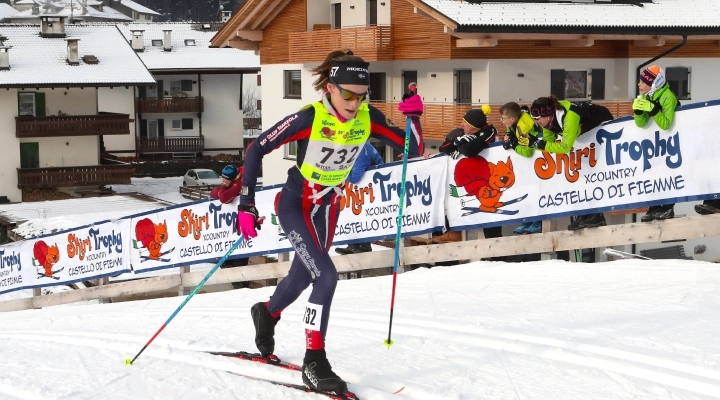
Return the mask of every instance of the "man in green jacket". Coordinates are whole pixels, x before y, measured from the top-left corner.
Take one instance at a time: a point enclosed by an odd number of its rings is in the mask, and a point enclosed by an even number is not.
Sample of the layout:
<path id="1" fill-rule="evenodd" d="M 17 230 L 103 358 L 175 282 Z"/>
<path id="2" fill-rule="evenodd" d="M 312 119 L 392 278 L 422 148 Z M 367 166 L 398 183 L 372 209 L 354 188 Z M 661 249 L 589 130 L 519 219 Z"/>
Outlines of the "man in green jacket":
<path id="1" fill-rule="evenodd" d="M 652 118 L 660 129 L 667 131 L 673 123 L 675 111 L 678 101 L 675 95 L 670 89 L 669 85 L 666 81 L 663 70 L 658 65 L 653 65 L 643 70 L 640 75 L 638 85 L 641 94 L 633 101 L 634 118 L 635 122 L 638 127 L 645 127 Z M 662 205 L 651 206 L 645 215 L 641 219 L 642 222 L 649 222 L 653 220 L 662 220 L 674 217 L 674 203 Z"/>

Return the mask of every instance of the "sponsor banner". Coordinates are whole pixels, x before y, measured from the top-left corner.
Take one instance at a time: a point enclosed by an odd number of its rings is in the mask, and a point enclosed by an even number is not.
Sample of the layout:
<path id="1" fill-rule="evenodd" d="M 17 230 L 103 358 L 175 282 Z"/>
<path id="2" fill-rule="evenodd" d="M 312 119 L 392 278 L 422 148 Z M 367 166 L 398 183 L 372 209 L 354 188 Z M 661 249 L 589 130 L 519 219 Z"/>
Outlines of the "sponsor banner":
<path id="1" fill-rule="evenodd" d="M 447 211 L 450 224 L 455 230 L 575 215 L 710 198 L 716 190 L 711 172 L 720 167 L 717 151 L 720 140 L 707 133 L 707 124 L 720 109 L 720 104 L 704 107 L 695 106 L 676 112 L 674 124 L 666 131 L 660 129 L 652 120 L 646 127 L 638 128 L 632 118 L 622 118 L 598 127 L 580 136 L 568 154 L 555 154 L 536 151 L 532 158 L 526 158 L 496 145 L 477 157 L 451 160 L 448 174 Z"/>
<path id="2" fill-rule="evenodd" d="M 5 274 L 0 279 L 4 279 L 4 283 L 0 283 L 0 293 L 21 289 L 66 284 L 119 274 L 130 271 L 129 249 L 130 243 L 127 234 L 129 227 L 129 220 L 119 220 L 111 222 L 105 222 L 27 240 L 0 248 L 2 262 L 4 267 L 0 267 L 0 275 Z"/>
<path id="3" fill-rule="evenodd" d="M 399 199 L 402 179 L 402 162 L 368 170 L 358 184 L 346 184 L 345 196 L 341 201 L 341 211 L 335 231 L 334 244 L 342 244 L 396 236 L 398 223 Z M 402 235 L 419 234 L 442 229 L 444 225 L 445 211 L 446 172 L 448 167 L 447 157 L 437 157 L 425 160 L 418 160 L 408 163 L 405 182 L 406 197 L 401 224 Z"/>

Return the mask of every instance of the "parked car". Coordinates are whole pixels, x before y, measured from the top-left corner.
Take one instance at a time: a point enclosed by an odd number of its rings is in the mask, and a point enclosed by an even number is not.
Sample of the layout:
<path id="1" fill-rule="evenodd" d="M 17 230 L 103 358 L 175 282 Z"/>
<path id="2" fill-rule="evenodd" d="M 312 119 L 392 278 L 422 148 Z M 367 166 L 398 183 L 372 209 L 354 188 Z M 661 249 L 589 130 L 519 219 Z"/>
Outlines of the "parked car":
<path id="1" fill-rule="evenodd" d="M 216 186 L 222 184 L 222 179 L 215 171 L 208 169 L 190 169 L 183 177 L 183 186 Z"/>

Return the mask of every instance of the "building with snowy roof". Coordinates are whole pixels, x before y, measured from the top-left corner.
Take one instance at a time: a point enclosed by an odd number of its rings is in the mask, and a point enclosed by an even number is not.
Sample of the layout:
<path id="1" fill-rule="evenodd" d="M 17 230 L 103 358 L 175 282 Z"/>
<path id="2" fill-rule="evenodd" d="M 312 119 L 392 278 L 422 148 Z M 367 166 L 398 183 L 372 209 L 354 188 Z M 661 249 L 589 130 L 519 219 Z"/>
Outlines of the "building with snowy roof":
<path id="1" fill-rule="evenodd" d="M 4 154 L 0 161 L 5 173 L 0 175 L 0 195 L 15 203 L 22 200 L 22 190 L 47 188 L 96 187 L 107 184 L 128 183 L 133 170 L 129 167 L 101 165 L 102 138 L 116 135 L 132 137 L 135 130 L 134 113 L 134 93 L 137 87 L 155 84 L 155 80 L 119 30 L 113 26 L 65 25 L 65 18 L 41 18 L 42 25 L 0 24 L 0 89 L 0 123 Z"/>

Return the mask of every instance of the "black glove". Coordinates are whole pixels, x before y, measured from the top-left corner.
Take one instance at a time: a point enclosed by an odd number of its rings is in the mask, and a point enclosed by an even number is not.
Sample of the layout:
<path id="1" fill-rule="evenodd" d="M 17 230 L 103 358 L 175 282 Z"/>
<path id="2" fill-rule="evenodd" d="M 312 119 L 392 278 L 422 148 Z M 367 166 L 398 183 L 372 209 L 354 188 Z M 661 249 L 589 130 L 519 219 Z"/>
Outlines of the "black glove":
<path id="1" fill-rule="evenodd" d="M 503 148 L 507 150 L 510 149 L 514 149 L 518 145 L 517 140 L 516 131 L 512 131 L 507 133 L 508 139 L 503 141 Z"/>
<path id="2" fill-rule="evenodd" d="M 458 146 L 454 144 L 454 140 L 446 140 L 440 147 L 440 151 L 451 156 L 452 158 L 454 152 L 458 152 Z"/>
<path id="3" fill-rule="evenodd" d="M 643 115 L 644 111 L 638 109 L 634 109 L 634 114 L 637 115 Z"/>
<path id="4" fill-rule="evenodd" d="M 470 135 L 463 135 L 456 138 L 453 142 L 454 145 L 459 147 L 460 146 L 467 143 L 471 142 L 477 139 L 477 136 L 473 134 L 468 134 Z"/>
<path id="5" fill-rule="evenodd" d="M 404 101 L 408 98 L 412 96 L 410 93 L 405 93 L 404 95 L 403 93 L 402 100 L 403 101 Z"/>
<path id="6" fill-rule="evenodd" d="M 660 112 L 662 108 L 659 101 L 652 101 L 651 99 L 651 103 L 653 103 L 653 107 L 649 114 L 652 118 L 654 116 L 659 112 Z"/>
<path id="7" fill-rule="evenodd" d="M 480 152 L 489 147 L 486 141 L 480 140 L 475 140 L 468 143 L 462 144 L 459 147 L 459 152 L 463 155 L 467 157 L 472 157 L 477 156 Z"/>

